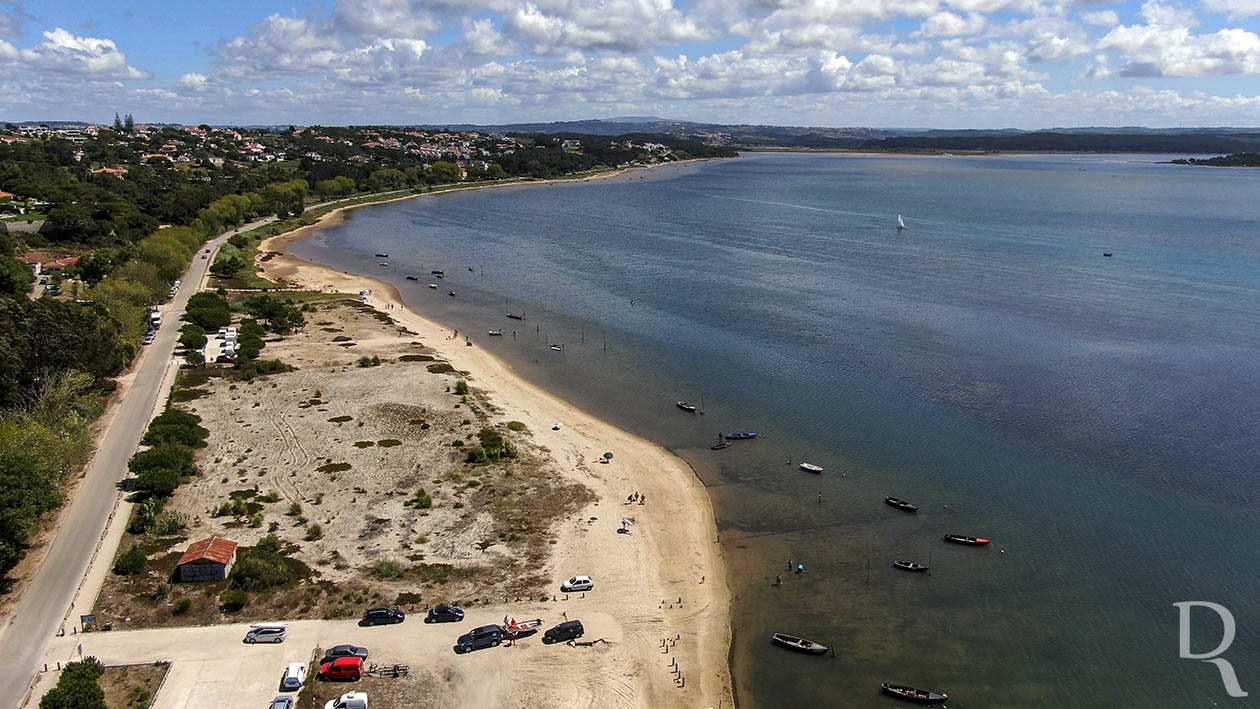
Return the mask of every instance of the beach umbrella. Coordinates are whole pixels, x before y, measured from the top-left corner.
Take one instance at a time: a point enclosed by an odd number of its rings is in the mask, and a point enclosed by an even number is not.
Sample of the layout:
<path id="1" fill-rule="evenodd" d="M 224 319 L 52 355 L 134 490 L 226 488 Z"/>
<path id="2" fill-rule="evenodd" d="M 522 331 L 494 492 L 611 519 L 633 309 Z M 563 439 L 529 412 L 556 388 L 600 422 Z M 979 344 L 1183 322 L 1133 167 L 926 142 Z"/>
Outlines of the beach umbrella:
<path id="1" fill-rule="evenodd" d="M 609 452 L 605 452 L 602 457 L 606 460 L 610 460 L 614 458 L 614 457 L 613 453 Z"/>
<path id="2" fill-rule="evenodd" d="M 622 518 L 621 523 L 623 527 L 628 526 L 632 526 L 636 525 L 634 519 L 630 518 Z"/>

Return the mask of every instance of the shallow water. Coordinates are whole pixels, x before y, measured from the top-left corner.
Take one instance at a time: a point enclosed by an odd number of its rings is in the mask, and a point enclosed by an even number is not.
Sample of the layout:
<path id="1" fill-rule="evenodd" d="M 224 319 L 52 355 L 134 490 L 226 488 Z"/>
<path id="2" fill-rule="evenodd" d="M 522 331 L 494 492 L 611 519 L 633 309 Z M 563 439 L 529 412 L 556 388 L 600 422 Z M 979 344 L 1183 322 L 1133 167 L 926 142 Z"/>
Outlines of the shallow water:
<path id="1" fill-rule="evenodd" d="M 1152 156 L 1046 156 L 935 158 L 754 154 L 735 160 L 676 166 L 609 180 L 452 193 L 352 211 L 346 221 L 294 246 L 296 255 L 389 280 L 421 311 L 474 336 L 527 376 L 568 399 L 682 453 L 711 488 L 735 596 L 733 663 L 740 706 L 890 706 L 877 687 L 885 680 L 951 693 L 953 706 L 1205 706 L 1228 701 L 1215 667 L 1177 657 L 1177 601 L 1209 599 L 1231 608 L 1240 625 L 1230 658 L 1245 689 L 1260 692 L 1260 593 L 1256 593 L 1260 394 L 1254 350 L 1260 339 L 1260 172 L 1151 165 Z M 837 658 L 801 658 L 768 645 L 774 630 L 798 634 L 836 646 Z M 756 430 L 762 436 L 720 452 L 707 450 L 719 431 Z M 1220 633 L 1207 614 L 1196 617 L 1196 651 L 1213 648 Z M 988 549 L 943 544 L 945 531 L 991 537 Z M 932 565 L 931 576 L 896 572 L 889 563 L 904 556 Z M 886 494 L 917 502 L 914 516 L 881 503 Z M 704 416 L 676 409 L 678 398 L 704 406 Z M 827 469 L 818 477 L 795 468 L 804 459 Z M 425 288 L 433 268 L 447 271 L 437 290 Z M 784 572 L 789 557 L 807 566 L 801 576 Z"/>

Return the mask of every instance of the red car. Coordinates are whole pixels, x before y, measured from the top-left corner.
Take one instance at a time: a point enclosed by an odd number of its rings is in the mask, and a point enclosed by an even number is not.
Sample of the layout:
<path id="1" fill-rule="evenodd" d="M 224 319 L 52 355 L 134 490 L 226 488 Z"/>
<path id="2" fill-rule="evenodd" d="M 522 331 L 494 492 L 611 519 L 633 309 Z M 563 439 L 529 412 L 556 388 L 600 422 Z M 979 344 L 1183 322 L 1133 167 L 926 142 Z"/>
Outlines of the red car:
<path id="1" fill-rule="evenodd" d="M 364 671 L 364 662 L 362 657 L 352 656 L 348 657 L 340 657 L 322 664 L 320 670 L 319 675 L 322 679 L 331 680 L 358 681 L 362 676 Z"/>

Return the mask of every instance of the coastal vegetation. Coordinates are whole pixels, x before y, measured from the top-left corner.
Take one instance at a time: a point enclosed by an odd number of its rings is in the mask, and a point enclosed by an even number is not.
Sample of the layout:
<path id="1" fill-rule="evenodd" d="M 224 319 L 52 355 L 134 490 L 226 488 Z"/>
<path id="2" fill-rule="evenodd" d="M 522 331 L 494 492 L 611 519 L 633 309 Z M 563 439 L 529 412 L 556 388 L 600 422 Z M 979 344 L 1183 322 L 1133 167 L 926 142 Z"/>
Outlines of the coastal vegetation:
<path id="1" fill-rule="evenodd" d="M 1201 159 L 1191 158 L 1177 159 L 1171 160 L 1173 164 L 1221 167 L 1260 167 L 1260 152 L 1247 152 Z"/>

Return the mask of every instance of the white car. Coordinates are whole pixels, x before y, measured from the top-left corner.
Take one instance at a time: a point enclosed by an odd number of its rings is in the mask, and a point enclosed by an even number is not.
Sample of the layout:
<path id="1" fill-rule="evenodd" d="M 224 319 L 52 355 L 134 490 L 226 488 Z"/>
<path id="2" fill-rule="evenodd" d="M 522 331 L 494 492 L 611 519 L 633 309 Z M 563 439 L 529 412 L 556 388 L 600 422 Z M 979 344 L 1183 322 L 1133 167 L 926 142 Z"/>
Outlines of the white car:
<path id="1" fill-rule="evenodd" d="M 247 633 L 243 640 L 246 644 L 263 643 L 283 643 L 287 635 L 287 625 L 276 623 L 255 624 Z"/>
<path id="2" fill-rule="evenodd" d="M 302 688 L 307 672 L 307 665 L 304 663 L 296 662 L 290 664 L 286 669 L 281 682 L 281 691 L 296 691 Z"/>
<path id="3" fill-rule="evenodd" d="M 368 695 L 364 692 L 349 692 L 336 699 L 328 701 L 324 706 L 324 709 L 368 709 Z"/>
<path id="4" fill-rule="evenodd" d="M 582 575 L 577 575 L 561 584 L 561 591 L 566 593 L 571 592 L 588 591 L 593 589 L 594 583 L 592 579 L 588 576 Z"/>

